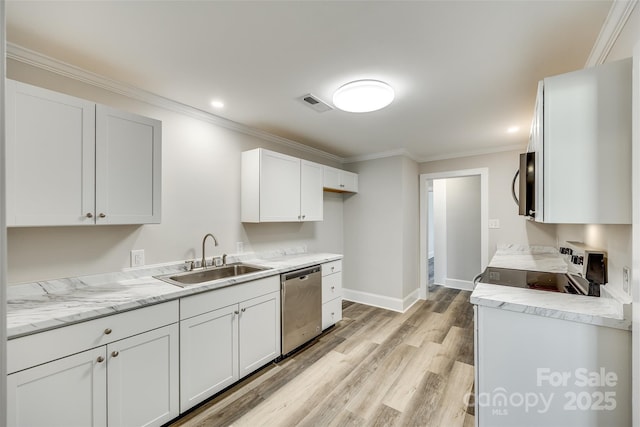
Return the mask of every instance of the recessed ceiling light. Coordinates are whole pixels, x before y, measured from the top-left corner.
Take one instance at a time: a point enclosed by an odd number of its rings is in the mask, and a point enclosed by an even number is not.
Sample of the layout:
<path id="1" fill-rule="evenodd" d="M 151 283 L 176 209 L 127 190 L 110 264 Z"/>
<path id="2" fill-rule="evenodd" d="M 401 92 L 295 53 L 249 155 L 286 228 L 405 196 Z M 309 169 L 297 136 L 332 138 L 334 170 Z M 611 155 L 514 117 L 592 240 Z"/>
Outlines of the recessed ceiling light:
<path id="1" fill-rule="evenodd" d="M 218 100 L 214 100 L 212 101 L 211 102 L 211 106 L 215 108 L 222 108 L 224 107 L 224 103 L 222 101 Z"/>
<path id="2" fill-rule="evenodd" d="M 374 80 L 359 80 L 342 85 L 333 95 L 333 102 L 336 107 L 343 111 L 360 113 L 375 111 L 383 108 L 389 105 L 394 99 L 394 90 L 385 82 Z"/>
<path id="3" fill-rule="evenodd" d="M 519 131 L 520 129 L 520 127 L 516 126 L 512 126 L 507 129 L 507 133 L 515 133 Z"/>

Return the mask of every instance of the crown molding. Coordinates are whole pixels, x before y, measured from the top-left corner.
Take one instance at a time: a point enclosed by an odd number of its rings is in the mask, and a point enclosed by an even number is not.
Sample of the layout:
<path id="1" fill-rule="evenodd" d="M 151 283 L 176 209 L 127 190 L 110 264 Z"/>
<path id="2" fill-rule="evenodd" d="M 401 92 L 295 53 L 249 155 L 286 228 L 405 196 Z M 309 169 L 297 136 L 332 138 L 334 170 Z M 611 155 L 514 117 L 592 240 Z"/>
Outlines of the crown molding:
<path id="1" fill-rule="evenodd" d="M 596 41 L 592 49 L 585 65 L 586 68 L 604 63 L 625 25 L 628 19 L 638 2 L 638 0 L 615 0 L 612 5 L 606 18 Z"/>
<path id="2" fill-rule="evenodd" d="M 470 151 L 466 151 L 462 153 L 448 153 L 437 155 L 424 157 L 419 159 L 419 163 L 423 163 L 435 161 L 446 160 L 458 158 L 487 155 L 510 151 L 521 151 L 526 150 L 526 144 L 513 144 L 511 145 L 506 145 L 492 148 Z"/>
<path id="3" fill-rule="evenodd" d="M 381 152 L 363 155 L 348 157 L 343 159 L 343 163 L 347 164 L 350 163 L 354 163 L 364 161 L 373 160 L 391 157 L 401 156 L 406 157 L 417 162 L 420 160 L 407 150 L 403 148 L 399 149 Z"/>
<path id="4" fill-rule="evenodd" d="M 221 127 L 255 137 L 340 163 L 345 163 L 343 158 L 289 139 L 277 136 L 210 113 L 122 82 L 111 79 L 15 44 L 7 42 L 6 47 L 6 57 L 38 68 L 125 96 L 171 111 L 213 124 Z"/>

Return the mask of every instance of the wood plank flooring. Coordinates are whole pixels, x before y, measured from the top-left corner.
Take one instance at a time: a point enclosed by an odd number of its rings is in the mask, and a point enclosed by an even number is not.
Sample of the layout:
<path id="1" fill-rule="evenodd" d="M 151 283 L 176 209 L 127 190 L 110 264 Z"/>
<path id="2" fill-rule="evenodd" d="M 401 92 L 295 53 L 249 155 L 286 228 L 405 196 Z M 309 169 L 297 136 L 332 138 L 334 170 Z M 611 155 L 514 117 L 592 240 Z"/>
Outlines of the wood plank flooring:
<path id="1" fill-rule="evenodd" d="M 239 426 L 398 426 L 470 427 L 474 425 L 473 400 L 468 406 L 466 396 L 473 392 L 474 375 L 473 358 L 473 311 L 468 292 L 433 286 L 428 301 L 420 301 L 403 314 L 355 303 L 343 302 L 343 320 L 301 351 L 277 363 L 272 364 L 215 397 L 173 423 L 170 427 Z"/>

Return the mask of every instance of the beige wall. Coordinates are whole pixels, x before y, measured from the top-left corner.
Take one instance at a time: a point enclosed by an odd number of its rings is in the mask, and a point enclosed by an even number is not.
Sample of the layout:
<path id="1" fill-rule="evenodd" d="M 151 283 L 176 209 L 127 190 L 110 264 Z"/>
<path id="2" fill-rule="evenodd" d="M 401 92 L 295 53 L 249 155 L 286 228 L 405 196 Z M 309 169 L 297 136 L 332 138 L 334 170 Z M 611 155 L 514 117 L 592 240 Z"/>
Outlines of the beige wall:
<path id="1" fill-rule="evenodd" d="M 305 244 L 310 251 L 343 253 L 342 195 L 324 193 L 324 221 L 310 223 L 240 224 L 240 153 L 259 146 L 336 167 L 330 160 L 218 126 L 120 95 L 11 60 L 8 64 L 8 77 L 158 119 L 163 121 L 162 224 L 139 226 L 54 227 L 12 228 L 8 230 L 8 278 L 10 284 L 23 282 L 116 271 L 129 266 L 129 252 L 133 249 L 145 249 L 146 264 L 153 264 L 188 259 L 201 256 L 201 242 L 204 234 L 212 232 L 221 244 L 215 250 L 209 249 L 209 254 L 236 253 L 236 242 L 244 241 L 245 251 L 257 251 Z"/>
<path id="2" fill-rule="evenodd" d="M 359 174 L 359 193 L 345 198 L 344 206 L 345 260 L 350 260 L 344 270 L 344 278 L 345 296 L 353 300 L 400 310 L 404 305 L 413 301 L 410 296 L 415 291 L 417 296 L 419 270 L 418 266 L 419 250 L 418 227 L 419 229 L 418 170 L 416 162 L 401 156 L 391 157 L 354 163 L 349 165 L 348 169 Z"/>
<path id="3" fill-rule="evenodd" d="M 500 229 L 489 229 L 489 247 L 488 254 L 489 260 L 494 255 L 497 245 L 512 243 L 530 245 L 537 245 L 556 246 L 556 226 L 552 224 L 541 224 L 528 220 L 518 215 L 518 209 L 511 196 L 511 186 L 514 175 L 519 165 L 519 154 L 527 149 L 523 146 L 522 150 L 434 161 L 420 164 L 419 170 L 421 174 L 481 168 L 489 168 L 489 188 L 488 192 L 489 218 L 500 220 Z"/>

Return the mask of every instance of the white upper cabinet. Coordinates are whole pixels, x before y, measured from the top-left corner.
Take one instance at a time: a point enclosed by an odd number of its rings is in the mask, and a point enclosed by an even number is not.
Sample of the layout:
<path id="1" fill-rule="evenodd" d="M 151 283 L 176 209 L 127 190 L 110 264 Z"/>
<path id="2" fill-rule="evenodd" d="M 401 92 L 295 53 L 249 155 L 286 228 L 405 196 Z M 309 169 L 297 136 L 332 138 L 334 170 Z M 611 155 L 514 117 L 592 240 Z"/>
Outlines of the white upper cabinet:
<path id="1" fill-rule="evenodd" d="M 6 113 L 7 143 L 6 163 L 7 167 L 7 226 L 38 226 L 160 223 L 161 171 L 161 122 L 102 106 L 85 100 L 7 79 Z"/>
<path id="2" fill-rule="evenodd" d="M 322 166 L 286 155 L 262 149 L 255 149 L 242 153 L 241 200 L 241 218 L 243 222 L 281 222 L 320 221 L 323 217 L 322 173 Z"/>
<path id="3" fill-rule="evenodd" d="M 323 166 L 324 172 L 324 181 L 323 186 L 325 191 L 340 192 L 347 192 L 358 193 L 358 175 L 354 173 L 327 166 Z"/>
<path id="4" fill-rule="evenodd" d="M 96 111 L 96 210 L 98 217 L 98 223 L 111 224 L 131 224 L 160 223 L 161 179 L 161 125 L 159 121 L 97 104 Z"/>
<path id="5" fill-rule="evenodd" d="M 610 224 L 631 224 L 631 121 L 632 67 L 631 58 L 544 79 L 542 112 L 537 108 L 543 119 L 538 116 L 534 131 L 539 132 L 537 128 L 542 122 L 542 145 L 539 141 L 533 143 L 536 154 L 536 180 L 542 180 L 542 195 L 537 194 L 536 219 L 551 223 Z"/>
<path id="6" fill-rule="evenodd" d="M 65 225 L 94 224 L 94 219 L 84 216 L 88 213 L 94 214 L 95 186 L 95 103 L 6 79 L 6 160 L 7 226 Z"/>

